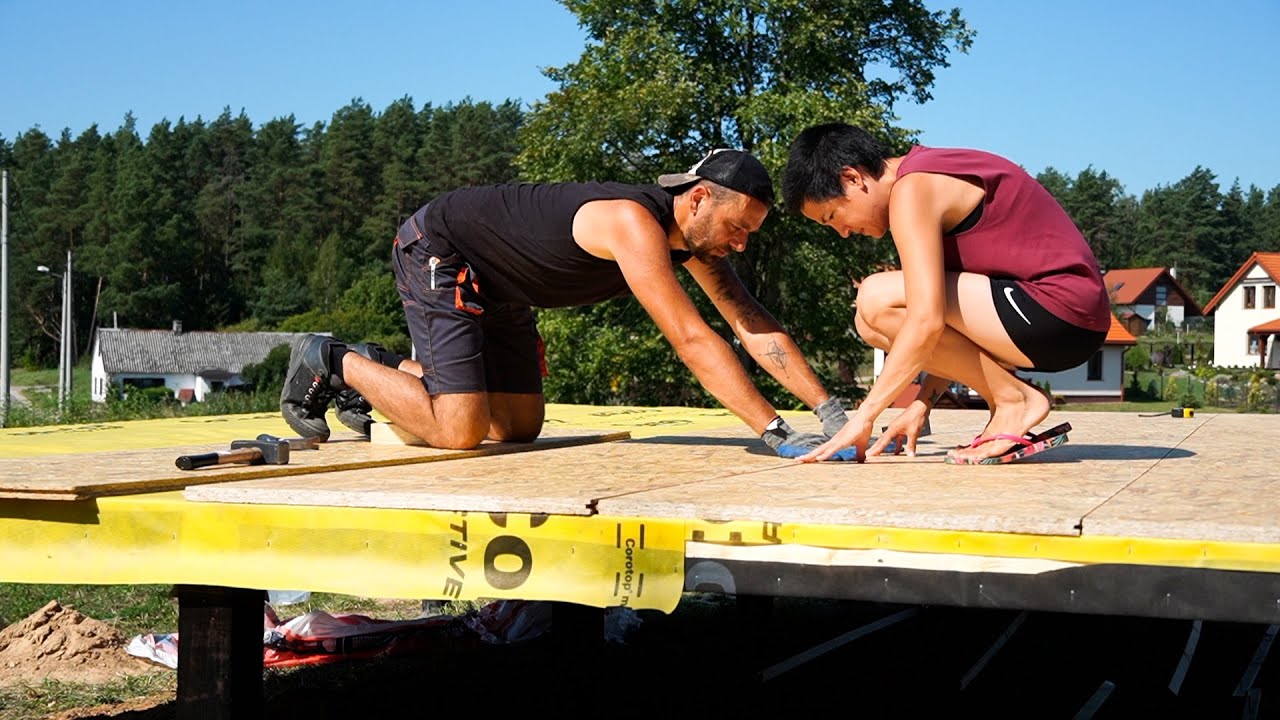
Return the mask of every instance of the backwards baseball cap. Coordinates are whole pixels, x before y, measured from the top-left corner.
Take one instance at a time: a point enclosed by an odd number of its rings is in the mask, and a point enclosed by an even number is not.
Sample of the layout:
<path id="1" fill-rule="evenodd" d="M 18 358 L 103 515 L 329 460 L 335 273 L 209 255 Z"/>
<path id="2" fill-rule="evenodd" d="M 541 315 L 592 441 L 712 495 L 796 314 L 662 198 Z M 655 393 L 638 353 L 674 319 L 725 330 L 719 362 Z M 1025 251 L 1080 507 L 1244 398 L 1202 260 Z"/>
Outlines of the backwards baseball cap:
<path id="1" fill-rule="evenodd" d="M 667 188 L 681 188 L 703 179 L 709 180 L 728 189 L 743 193 L 759 200 L 770 208 L 774 202 L 774 189 L 769 173 L 760 161 L 745 151 L 729 149 L 714 149 L 684 173 L 665 174 L 658 177 L 658 184 Z"/>

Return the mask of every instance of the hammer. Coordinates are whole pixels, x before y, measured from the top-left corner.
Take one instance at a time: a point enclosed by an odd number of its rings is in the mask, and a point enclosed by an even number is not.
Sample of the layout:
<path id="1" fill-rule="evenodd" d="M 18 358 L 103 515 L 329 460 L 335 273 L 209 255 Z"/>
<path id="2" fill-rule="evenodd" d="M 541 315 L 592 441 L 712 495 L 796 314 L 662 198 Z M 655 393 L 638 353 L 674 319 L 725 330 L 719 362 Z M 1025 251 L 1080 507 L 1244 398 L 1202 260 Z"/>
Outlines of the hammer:
<path id="1" fill-rule="evenodd" d="M 273 442 L 284 440 L 289 446 L 290 450 L 314 450 L 318 449 L 320 441 L 320 437 L 296 437 L 282 438 L 267 433 L 263 433 L 256 437 L 258 441 L 269 442 Z"/>
<path id="2" fill-rule="evenodd" d="M 231 443 L 230 451 L 181 456 L 176 459 L 175 464 L 179 469 L 190 470 L 214 465 L 229 464 L 270 464 L 283 465 L 289 463 L 290 443 L 286 440 L 277 438 L 270 440 L 236 440 Z"/>

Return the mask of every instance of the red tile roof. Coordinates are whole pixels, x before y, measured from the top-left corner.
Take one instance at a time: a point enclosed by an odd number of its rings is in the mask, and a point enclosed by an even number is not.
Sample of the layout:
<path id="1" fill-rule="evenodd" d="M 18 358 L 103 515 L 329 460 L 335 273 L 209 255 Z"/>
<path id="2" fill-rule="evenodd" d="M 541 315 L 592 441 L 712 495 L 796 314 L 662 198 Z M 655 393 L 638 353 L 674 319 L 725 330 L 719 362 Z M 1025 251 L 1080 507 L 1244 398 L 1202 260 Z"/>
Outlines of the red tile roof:
<path id="1" fill-rule="evenodd" d="M 1280 283 L 1280 252 L 1255 252 L 1245 261 L 1204 308 L 1204 314 L 1209 316 L 1226 296 L 1253 266 L 1256 262 L 1273 280 Z"/>
<path id="2" fill-rule="evenodd" d="M 1280 333 L 1280 317 L 1253 327 L 1248 330 L 1249 333 L 1264 334 L 1271 334 Z"/>
<path id="3" fill-rule="evenodd" d="M 1199 306 L 1191 295 L 1164 266 L 1147 268 L 1115 269 L 1104 273 L 1103 279 L 1113 304 L 1124 305 L 1132 305 L 1153 284 L 1162 277 L 1178 291 L 1190 308 L 1195 308 L 1195 313 L 1185 313 L 1190 316 L 1200 312 Z"/>

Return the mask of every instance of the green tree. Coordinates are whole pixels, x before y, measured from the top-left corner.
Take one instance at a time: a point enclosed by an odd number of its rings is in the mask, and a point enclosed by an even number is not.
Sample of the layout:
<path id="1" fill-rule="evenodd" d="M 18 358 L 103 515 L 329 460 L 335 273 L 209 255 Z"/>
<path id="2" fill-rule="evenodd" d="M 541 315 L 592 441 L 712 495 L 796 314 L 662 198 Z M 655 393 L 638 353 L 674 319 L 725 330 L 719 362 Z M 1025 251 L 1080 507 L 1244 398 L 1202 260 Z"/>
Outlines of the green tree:
<path id="1" fill-rule="evenodd" d="M 1258 210 L 1255 222 L 1257 238 L 1257 248 L 1263 251 L 1280 252 L 1280 184 L 1267 191 L 1265 198 Z"/>
<path id="2" fill-rule="evenodd" d="M 1097 171 L 1091 166 L 1078 174 L 1065 193 L 1059 200 L 1086 239 L 1102 267 L 1106 269 L 1125 267 L 1126 249 L 1133 243 L 1132 226 L 1126 215 L 1125 195 L 1119 182 L 1104 171 Z"/>
<path id="3" fill-rule="evenodd" d="M 1138 257 L 1145 266 L 1176 267 L 1180 283 L 1202 304 L 1218 289 L 1220 268 L 1231 263 L 1224 255 L 1229 241 L 1221 212 L 1222 198 L 1212 172 L 1198 166 L 1190 175 L 1171 186 L 1159 186 L 1144 193 L 1136 218 L 1136 232 L 1143 242 L 1145 253 Z"/>
<path id="4" fill-rule="evenodd" d="M 265 326 L 271 327 L 288 317 L 304 311 L 310 304 L 308 287 L 305 279 L 310 269 L 312 256 L 310 239 L 293 236 L 284 236 L 277 239 L 268 254 L 261 273 L 261 284 L 255 297 L 251 302 L 251 310 L 254 318 Z"/>
<path id="5" fill-rule="evenodd" d="M 43 202 L 56 180 L 57 170 L 52 140 L 39 128 L 18 134 L 10 149 L 5 167 L 10 169 L 10 267 L 11 271 L 10 300 L 14 309 L 11 328 L 11 355 L 17 362 L 34 363 L 57 362 L 60 321 L 58 311 L 60 307 L 60 286 L 56 278 L 36 272 L 36 267 L 42 264 L 56 269 L 62 266 L 65 248 L 55 243 L 56 231 L 46 213 L 41 212 Z"/>
<path id="6" fill-rule="evenodd" d="M 343 248 L 347 243 L 335 233 L 327 236 L 316 252 L 315 261 L 307 278 L 307 283 L 314 309 L 324 311 L 332 310 L 345 290 L 352 273 L 352 263 L 345 255 Z"/>
<path id="7" fill-rule="evenodd" d="M 199 302 L 206 308 L 201 323 L 204 327 L 214 327 L 243 316 L 247 302 L 247 288 L 233 281 L 232 271 L 248 243 L 245 222 L 247 195 L 245 191 L 251 169 L 250 163 L 254 140 L 252 124 L 244 113 L 233 118 L 227 109 L 207 127 L 204 140 L 199 146 L 201 158 L 190 162 L 189 167 L 206 169 L 192 183 L 197 253 L 189 261 L 192 266 L 192 277 L 186 282 L 185 293 L 189 304 Z"/>
<path id="8" fill-rule="evenodd" d="M 911 132 L 893 125 L 895 104 L 902 99 L 929 101 L 936 68 L 946 67 L 949 52 L 968 50 L 973 35 L 957 10 L 931 12 L 919 1 L 837 0 L 675 0 L 641 6 L 627 0 L 562 0 L 590 37 L 578 61 L 545 72 L 560 87 L 534 106 L 521 132 L 522 149 L 518 162 L 525 177 L 537 180 L 611 180 L 649 183 L 659 174 L 688 166 L 712 147 L 737 147 L 754 152 L 775 174 L 782 166 L 790 140 L 807 125 L 835 119 L 867 125 L 904 150 Z M 893 256 L 889 244 L 840 239 L 811 223 L 775 213 L 733 264 L 749 289 L 791 331 L 820 375 L 837 393 L 856 394 L 856 387 L 839 384 L 840 366 L 863 352 L 851 329 L 854 282 Z M 545 320 L 560 312 L 589 317 L 561 322 L 603 327 L 609 317 L 621 323 L 633 346 L 650 349 L 639 365 L 672 366 L 679 362 L 635 302 L 626 301 L 626 308 L 605 307 L 540 313 Z M 610 390 L 613 400 L 626 402 L 650 391 L 647 378 L 622 378 Z M 758 372 L 761 386 L 776 404 L 797 402 Z M 708 302 L 699 292 L 691 293 L 706 318 L 716 317 Z M 617 337 L 601 330 L 602 357 Z M 575 400 L 573 388 L 556 388 L 560 400 Z M 692 384 L 686 371 L 670 382 Z"/>
<path id="9" fill-rule="evenodd" d="M 320 166 L 303 140 L 300 126 L 291 115 L 266 122 L 256 133 L 250 156 L 250 174 L 241 190 L 244 211 L 239 251 L 230 258 L 230 270 L 236 290 L 247 299 L 252 317 L 268 326 L 303 309 L 308 301 L 305 285 L 290 278 L 300 270 L 309 268 L 315 242 L 307 242 L 319 235 L 321 226 L 318 175 Z"/>
<path id="10" fill-rule="evenodd" d="M 519 131 L 525 118 L 516 101 L 507 101 L 496 106 L 488 102 L 475 102 L 467 98 L 460 102 L 445 104 L 433 113 L 420 155 L 420 163 L 426 171 L 427 192 L 432 195 L 458 187 L 508 182 L 516 178 L 515 159 L 518 151 Z"/>
<path id="11" fill-rule="evenodd" d="M 314 237 L 317 247 L 330 232 L 349 239 L 343 246 L 343 254 L 349 258 L 360 257 L 360 248 L 368 244 L 360 242 L 360 230 L 365 218 L 371 215 L 380 184 L 378 161 L 373 155 L 375 118 L 371 108 L 366 102 L 358 98 L 334 114 L 321 144 L 321 164 L 323 195 L 324 234 Z"/>
<path id="12" fill-rule="evenodd" d="M 422 114 L 416 113 L 411 98 L 405 97 L 390 104 L 376 120 L 373 135 L 373 155 L 380 164 L 380 190 L 369 215 L 364 218 L 361 234 L 371 241 L 361 250 L 360 257 L 363 265 L 385 269 L 391 250 L 391 239 L 405 218 L 426 201 L 426 182 L 417 165 L 418 154 L 423 142 L 423 125 L 431 120 L 431 108 L 424 108 Z"/>

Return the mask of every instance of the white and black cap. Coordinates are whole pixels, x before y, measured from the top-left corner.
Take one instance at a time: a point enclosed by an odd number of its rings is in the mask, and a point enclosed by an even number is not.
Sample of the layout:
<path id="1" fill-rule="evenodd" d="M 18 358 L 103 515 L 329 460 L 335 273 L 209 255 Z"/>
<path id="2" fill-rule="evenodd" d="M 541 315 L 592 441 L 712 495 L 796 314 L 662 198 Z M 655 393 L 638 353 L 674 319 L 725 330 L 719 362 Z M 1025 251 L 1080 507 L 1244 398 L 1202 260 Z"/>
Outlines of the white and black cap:
<path id="1" fill-rule="evenodd" d="M 745 151 L 730 149 L 714 149 L 684 173 L 665 174 L 658 177 L 658 184 L 667 188 L 677 190 L 704 179 L 735 191 L 743 193 L 757 199 L 770 208 L 774 202 L 774 190 L 769 173 L 760 161 Z"/>

